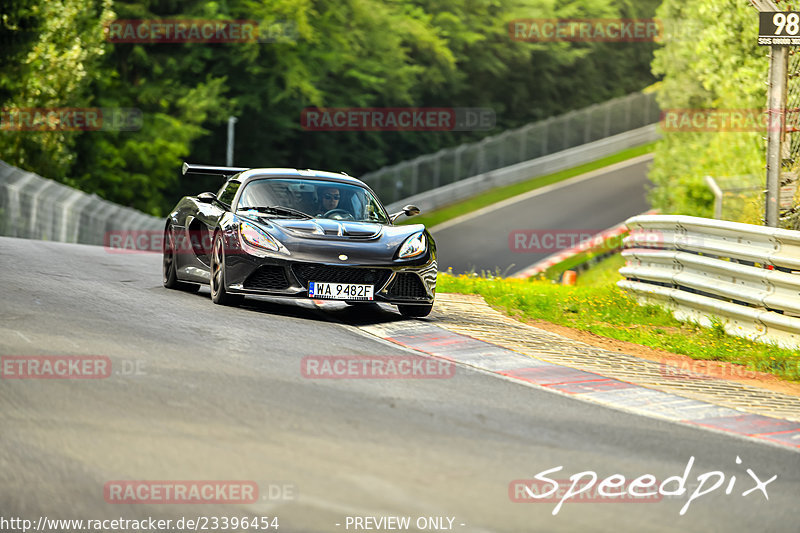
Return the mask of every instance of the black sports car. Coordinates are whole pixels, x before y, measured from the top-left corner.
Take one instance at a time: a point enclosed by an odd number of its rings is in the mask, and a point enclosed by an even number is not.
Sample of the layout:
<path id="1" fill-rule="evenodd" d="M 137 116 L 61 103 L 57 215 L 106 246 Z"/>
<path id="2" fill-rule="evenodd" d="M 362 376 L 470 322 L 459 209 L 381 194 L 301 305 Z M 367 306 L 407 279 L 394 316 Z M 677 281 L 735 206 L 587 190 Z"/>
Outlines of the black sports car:
<path id="1" fill-rule="evenodd" d="M 353 304 L 361 302 L 385 302 L 396 305 L 404 316 L 421 317 L 430 313 L 434 301 L 437 267 L 435 242 L 423 225 L 393 225 L 400 215 L 412 216 L 420 212 L 414 205 L 406 206 L 402 212 L 390 216 L 367 184 L 347 175 L 322 171 L 275 168 L 253 169 L 183 164 L 183 175 L 206 174 L 224 176 L 227 180 L 216 194 L 207 192 L 181 199 L 166 221 L 163 252 L 163 282 L 165 287 L 192 291 L 209 282 L 212 300 L 218 304 L 238 305 L 246 294 L 340 300 Z"/>

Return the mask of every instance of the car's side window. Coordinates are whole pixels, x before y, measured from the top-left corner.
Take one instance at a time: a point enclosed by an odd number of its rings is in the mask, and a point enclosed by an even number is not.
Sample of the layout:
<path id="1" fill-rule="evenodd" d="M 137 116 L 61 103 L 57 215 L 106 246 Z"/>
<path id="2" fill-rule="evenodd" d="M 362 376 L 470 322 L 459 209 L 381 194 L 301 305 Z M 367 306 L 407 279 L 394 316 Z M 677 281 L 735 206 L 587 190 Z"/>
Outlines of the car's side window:
<path id="1" fill-rule="evenodd" d="M 241 183 L 237 181 L 230 181 L 220 192 L 217 197 L 218 201 L 228 207 L 230 207 L 238 189 L 241 185 Z"/>

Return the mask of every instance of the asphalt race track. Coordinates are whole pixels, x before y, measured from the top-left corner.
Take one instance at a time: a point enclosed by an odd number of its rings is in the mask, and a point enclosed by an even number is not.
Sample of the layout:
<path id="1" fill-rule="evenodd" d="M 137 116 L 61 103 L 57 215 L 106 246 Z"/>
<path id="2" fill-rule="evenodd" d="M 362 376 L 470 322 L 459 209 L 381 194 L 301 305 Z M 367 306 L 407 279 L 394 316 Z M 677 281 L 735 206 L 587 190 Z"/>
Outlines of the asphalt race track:
<path id="1" fill-rule="evenodd" d="M 194 295 L 161 288 L 159 255 L 112 253 L 100 247 L 0 238 L 0 355 L 103 355 L 111 358 L 113 373 L 106 379 L 0 379 L 0 505 L 4 517 L 77 519 L 278 516 L 282 532 L 346 531 L 346 517 L 380 515 L 454 517 L 453 529 L 466 532 L 683 531 L 797 531 L 797 497 L 800 484 L 800 454 L 794 451 L 590 405 L 460 367 L 451 379 L 349 380 L 306 379 L 300 374 L 301 357 L 315 355 L 409 355 L 406 351 L 360 332 L 353 324 L 401 319 L 392 308 L 338 308 L 324 314 L 308 301 L 287 303 L 255 298 L 239 309 L 212 305 L 206 288 Z M 660 480 L 683 473 L 691 456 L 696 457 L 688 488 L 701 473 L 718 470 L 739 480 L 731 496 L 720 490 L 695 500 L 683 517 L 678 514 L 688 495 L 650 503 L 566 503 L 554 517 L 555 503 L 511 503 L 508 483 L 563 464 L 558 480 L 588 469 L 603 477 L 622 473 L 628 480 L 650 472 Z M 244 504 L 117 504 L 104 500 L 104 484 L 119 480 L 251 480 L 259 484 L 259 502 Z M 762 479 L 779 475 L 768 487 L 769 501 L 758 491 L 741 496 L 752 484 L 747 467 Z"/>
<path id="2" fill-rule="evenodd" d="M 531 245 L 530 238 L 520 252 L 514 250 L 514 237 L 508 238 L 515 230 L 535 230 L 543 245 L 549 243 L 545 239 L 562 237 L 562 243 L 584 234 L 596 234 L 650 208 L 646 198 L 647 170 L 653 156 L 647 155 L 593 172 L 590 179 L 581 176 L 528 193 L 512 202 L 504 202 L 501 208 L 493 207 L 444 223 L 434 228 L 432 232 L 439 250 L 439 271 L 446 271 L 450 266 L 456 274 L 474 270 L 512 274 L 542 260 L 556 251 Z"/>

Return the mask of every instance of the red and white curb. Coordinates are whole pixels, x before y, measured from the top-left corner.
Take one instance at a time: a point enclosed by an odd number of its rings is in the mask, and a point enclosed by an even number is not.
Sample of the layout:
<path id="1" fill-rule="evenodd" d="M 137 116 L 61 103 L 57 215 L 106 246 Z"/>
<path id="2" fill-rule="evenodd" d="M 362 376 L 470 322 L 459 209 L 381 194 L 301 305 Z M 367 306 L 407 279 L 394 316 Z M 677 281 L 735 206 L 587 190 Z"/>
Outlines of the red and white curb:
<path id="1" fill-rule="evenodd" d="M 544 272 L 549 268 L 583 252 L 589 251 L 593 249 L 601 246 L 609 239 L 623 235 L 627 233 L 628 229 L 624 221 L 583 241 L 574 247 L 559 251 L 524 269 L 514 274 L 511 278 L 528 278 Z M 659 210 L 653 210 L 643 213 L 643 215 L 657 214 Z"/>
<path id="2" fill-rule="evenodd" d="M 359 327 L 363 331 L 398 345 L 444 359 L 500 375 L 532 386 L 630 412 L 751 438 L 800 450 L 800 423 L 766 416 L 746 413 L 737 410 L 644 387 L 593 373 L 535 359 L 503 347 L 449 331 L 429 323 L 414 321 L 400 321 Z"/>

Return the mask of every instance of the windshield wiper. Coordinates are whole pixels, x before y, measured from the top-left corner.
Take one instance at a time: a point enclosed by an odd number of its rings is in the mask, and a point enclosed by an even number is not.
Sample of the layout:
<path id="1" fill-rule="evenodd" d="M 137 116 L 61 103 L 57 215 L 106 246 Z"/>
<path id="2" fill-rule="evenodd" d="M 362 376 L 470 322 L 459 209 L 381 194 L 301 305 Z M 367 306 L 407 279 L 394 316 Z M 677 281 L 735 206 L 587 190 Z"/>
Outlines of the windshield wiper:
<path id="1" fill-rule="evenodd" d="M 278 205 L 274 206 L 260 206 L 240 208 L 240 211 L 254 210 L 263 213 L 294 216 L 298 216 L 303 218 L 310 219 L 314 217 L 304 212 L 291 208 Z"/>

